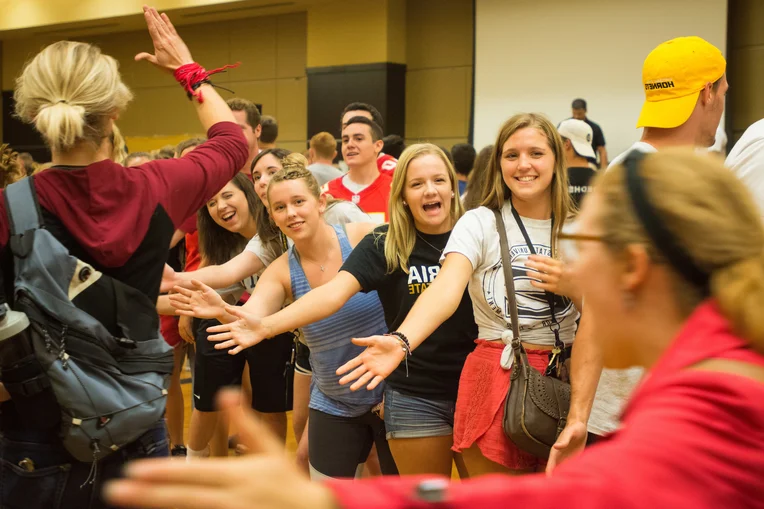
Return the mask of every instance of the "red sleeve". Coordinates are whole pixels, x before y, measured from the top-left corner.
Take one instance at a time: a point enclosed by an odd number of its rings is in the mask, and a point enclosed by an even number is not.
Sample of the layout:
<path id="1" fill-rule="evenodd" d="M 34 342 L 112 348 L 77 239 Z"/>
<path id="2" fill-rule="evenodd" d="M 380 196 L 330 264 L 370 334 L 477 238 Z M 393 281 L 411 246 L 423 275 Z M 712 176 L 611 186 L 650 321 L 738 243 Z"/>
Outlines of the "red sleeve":
<path id="1" fill-rule="evenodd" d="M 206 201 L 226 185 L 244 165 L 248 157 L 247 143 L 238 125 L 231 122 L 219 122 L 211 127 L 208 132 L 208 141 L 204 143 L 182 158 L 149 162 L 141 166 L 156 193 L 159 202 L 167 212 L 176 228 L 204 205 Z"/>
<path id="2" fill-rule="evenodd" d="M 191 234 L 197 230 L 197 216 L 198 215 L 194 214 L 184 221 L 178 228 L 180 230 L 186 234 Z"/>
<path id="3" fill-rule="evenodd" d="M 201 258 L 198 246 L 198 231 L 194 231 L 193 233 L 186 234 L 185 238 L 186 244 L 186 261 L 184 269 L 185 272 L 189 272 L 197 270 L 201 263 Z"/>
<path id="4" fill-rule="evenodd" d="M 758 507 L 764 496 L 764 485 L 756 473 L 764 472 L 763 444 L 764 408 L 751 402 L 763 401 L 764 389 L 760 383 L 724 374 L 684 370 L 637 394 L 620 430 L 557 468 L 551 478 L 539 474 L 517 477 L 497 475 L 466 480 L 459 483 L 443 483 L 440 490 L 429 490 L 429 495 L 438 495 L 450 509 L 488 509 L 514 506 L 541 509 L 579 508 L 604 509 L 623 507 L 689 509 L 704 507 Z M 345 509 L 388 509 L 425 507 L 422 481 L 433 477 L 405 478 L 386 477 L 354 482 L 331 481 L 326 484 L 335 494 L 339 506 Z"/>
<path id="5" fill-rule="evenodd" d="M 404 477 L 380 477 L 357 481 L 332 480 L 325 483 L 333 492 L 340 507 L 344 509 L 424 509 L 434 507 L 433 502 L 443 502 L 439 506 L 451 509 L 503 509 L 507 507 L 524 505 L 533 509 L 558 509 L 562 506 L 569 508 L 597 508 L 624 507 L 618 503 L 619 496 L 603 497 L 602 483 L 595 480 L 549 479 L 540 473 L 521 477 L 502 475 L 490 475 L 458 482 L 449 482 L 445 479 L 430 476 Z"/>

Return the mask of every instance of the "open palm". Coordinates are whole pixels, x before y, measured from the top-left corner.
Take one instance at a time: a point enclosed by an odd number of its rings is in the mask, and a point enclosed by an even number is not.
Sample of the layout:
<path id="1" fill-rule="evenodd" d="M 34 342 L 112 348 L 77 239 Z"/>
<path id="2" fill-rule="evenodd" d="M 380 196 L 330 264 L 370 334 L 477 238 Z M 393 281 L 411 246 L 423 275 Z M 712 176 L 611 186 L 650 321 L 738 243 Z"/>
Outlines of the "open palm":
<path id="1" fill-rule="evenodd" d="M 239 319 L 232 322 L 208 328 L 207 332 L 211 333 L 207 340 L 218 342 L 215 346 L 216 349 L 230 349 L 228 353 L 234 355 L 239 353 L 243 350 L 259 343 L 268 337 L 260 319 L 239 307 L 231 306 L 225 306 L 225 312 Z"/>
<path id="2" fill-rule="evenodd" d="M 361 354 L 347 362 L 337 370 L 337 375 L 345 375 L 338 382 L 343 385 L 355 380 L 351 386 L 351 390 L 357 390 L 366 385 L 368 390 L 373 390 L 391 373 L 396 369 L 405 356 L 401 342 L 393 336 L 378 335 L 365 338 L 355 338 L 351 341 L 356 345 L 368 347 Z"/>
<path id="3" fill-rule="evenodd" d="M 156 9 L 144 6 L 144 15 L 154 48 L 154 53 L 142 52 L 135 56 L 135 61 L 146 60 L 160 68 L 171 72 L 183 65 L 192 63 L 193 59 L 185 43 L 178 34 L 175 28 L 165 13 L 159 14 Z"/>
<path id="4" fill-rule="evenodd" d="M 225 315 L 225 309 L 226 303 L 218 293 L 210 287 L 196 280 L 192 280 L 193 290 L 177 286 L 173 289 L 176 293 L 170 295 L 170 303 L 176 310 L 177 314 L 205 319 L 217 319 Z"/>

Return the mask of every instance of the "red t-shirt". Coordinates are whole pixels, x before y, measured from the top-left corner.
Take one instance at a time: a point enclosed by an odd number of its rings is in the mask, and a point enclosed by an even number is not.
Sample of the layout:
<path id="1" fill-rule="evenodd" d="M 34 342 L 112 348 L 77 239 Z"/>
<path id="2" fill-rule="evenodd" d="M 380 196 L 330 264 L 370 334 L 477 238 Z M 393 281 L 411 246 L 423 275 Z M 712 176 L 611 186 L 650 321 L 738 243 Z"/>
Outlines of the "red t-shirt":
<path id="1" fill-rule="evenodd" d="M 377 159 L 377 165 L 380 172 L 386 172 L 392 174 L 396 168 L 398 160 L 392 156 L 382 153 L 381 152 Z"/>
<path id="2" fill-rule="evenodd" d="M 734 333 L 713 302 L 706 302 L 697 308 L 680 333 L 649 372 L 632 397 L 623 416 L 620 429 L 557 468 L 550 479 L 541 474 L 518 477 L 495 475 L 449 484 L 444 479 L 423 476 L 407 478 L 382 477 L 363 481 L 326 481 L 337 497 L 337 505 L 346 509 L 406 509 L 434 507 L 420 496 L 428 482 L 445 501 L 443 507 L 455 509 L 483 509 L 520 506 L 542 509 L 578 508 L 597 509 L 625 508 L 644 509 L 754 508 L 764 506 L 764 384 L 742 376 L 687 368 L 707 359 L 729 359 L 764 366 L 764 356 L 753 351 L 748 343 Z"/>
<path id="3" fill-rule="evenodd" d="M 338 199 L 350 201 L 354 203 L 366 213 L 371 216 L 373 220 L 381 224 L 389 221 L 389 199 L 392 180 L 392 173 L 380 172 L 378 178 L 367 187 L 357 194 L 345 187 L 342 181 L 343 177 L 339 177 L 327 183 L 323 187 L 323 191 Z"/>

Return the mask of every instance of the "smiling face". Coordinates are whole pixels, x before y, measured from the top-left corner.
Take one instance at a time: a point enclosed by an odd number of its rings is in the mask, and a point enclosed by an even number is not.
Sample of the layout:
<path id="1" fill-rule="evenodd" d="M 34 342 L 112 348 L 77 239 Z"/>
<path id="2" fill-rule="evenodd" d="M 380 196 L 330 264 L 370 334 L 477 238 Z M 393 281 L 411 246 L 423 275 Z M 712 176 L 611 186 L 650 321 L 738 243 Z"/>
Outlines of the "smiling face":
<path id="1" fill-rule="evenodd" d="M 372 132 L 372 128 L 366 124 L 358 123 L 353 123 L 343 128 L 342 133 L 342 150 L 343 158 L 349 168 L 363 167 L 370 164 L 376 164 L 376 158 L 381 149 L 383 144 L 382 140 L 373 141 Z"/>
<path id="2" fill-rule="evenodd" d="M 268 207 L 267 189 L 271 178 L 275 173 L 282 169 L 282 164 L 278 158 L 271 154 L 267 154 L 259 159 L 253 169 L 252 174 L 255 190 L 258 196 L 266 207 Z"/>
<path id="3" fill-rule="evenodd" d="M 452 223 L 450 214 L 453 197 L 453 186 L 446 166 L 442 159 L 434 154 L 425 154 L 412 160 L 407 169 L 405 185 L 403 192 L 403 199 L 412 215 L 416 229 L 424 233 L 431 234 L 445 233 L 451 229 Z"/>
<path id="4" fill-rule="evenodd" d="M 231 232 L 237 233 L 241 232 L 243 228 L 247 227 L 252 221 L 246 196 L 242 190 L 233 182 L 229 182 L 223 189 L 207 202 L 206 206 L 209 213 L 214 222 L 220 226 Z"/>
<path id="5" fill-rule="evenodd" d="M 325 199 L 316 197 L 303 179 L 295 179 L 272 183 L 268 191 L 268 198 L 270 202 L 270 214 L 273 221 L 283 233 L 296 242 L 312 237 L 323 222 L 321 216 L 325 207 Z"/>
<path id="6" fill-rule="evenodd" d="M 502 147 L 501 160 L 501 168 L 503 180 L 510 189 L 515 207 L 519 207 L 523 204 L 533 207 L 542 202 L 551 208 L 551 185 L 554 174 L 555 164 L 555 157 L 545 134 L 537 128 L 527 127 L 518 130 L 509 137 Z"/>

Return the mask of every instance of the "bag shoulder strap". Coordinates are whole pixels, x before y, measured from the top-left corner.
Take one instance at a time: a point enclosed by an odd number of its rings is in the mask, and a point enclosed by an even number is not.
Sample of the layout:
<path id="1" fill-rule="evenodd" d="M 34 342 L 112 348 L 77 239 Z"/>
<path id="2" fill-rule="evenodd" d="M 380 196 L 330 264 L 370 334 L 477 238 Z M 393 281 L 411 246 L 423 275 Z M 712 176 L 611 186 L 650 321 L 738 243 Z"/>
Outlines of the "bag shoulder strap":
<path id="1" fill-rule="evenodd" d="M 528 233 L 518 213 L 514 207 L 512 207 L 512 214 L 524 238 L 531 254 L 536 255 L 537 253 Z M 555 295 L 549 291 L 545 291 L 545 299 L 546 299 L 551 312 L 552 323 L 559 329 L 559 324 L 556 318 L 555 307 Z M 552 225 L 554 224 L 554 216 L 552 216 Z M 550 238 L 550 248 L 552 246 Z M 552 226 L 552 230 L 553 232 L 554 226 Z"/>
<path id="2" fill-rule="evenodd" d="M 506 230 L 502 215 L 501 210 L 493 210 L 496 221 L 496 226 L 500 241 L 500 249 L 506 288 L 507 297 L 509 301 L 511 324 L 513 335 L 513 348 L 516 341 L 519 344 L 519 332 L 518 315 L 514 283 L 508 242 Z"/>
<path id="3" fill-rule="evenodd" d="M 30 176 L 12 184 L 5 188 L 4 193 L 6 210 L 12 235 L 22 234 L 27 231 L 41 228 L 42 224 L 41 214 L 33 181 L 33 177 Z"/>

